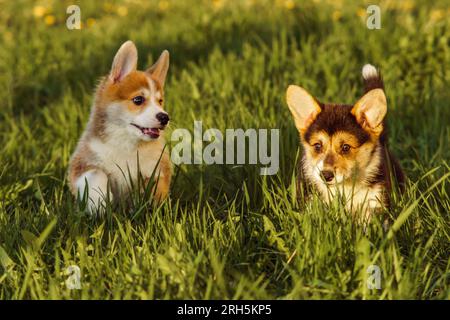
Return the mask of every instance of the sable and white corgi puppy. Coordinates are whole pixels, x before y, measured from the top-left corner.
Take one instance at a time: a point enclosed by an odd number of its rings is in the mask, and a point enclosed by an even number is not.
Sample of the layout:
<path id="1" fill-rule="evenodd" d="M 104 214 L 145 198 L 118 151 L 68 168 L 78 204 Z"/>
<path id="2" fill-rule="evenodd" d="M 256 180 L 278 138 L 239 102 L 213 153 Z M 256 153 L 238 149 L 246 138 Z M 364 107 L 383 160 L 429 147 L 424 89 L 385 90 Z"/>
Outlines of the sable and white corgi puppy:
<path id="1" fill-rule="evenodd" d="M 363 216 L 357 216 L 365 221 L 370 219 L 371 214 L 384 206 L 389 206 L 389 195 L 394 180 L 401 187 L 404 182 L 404 176 L 398 163 L 388 150 L 385 118 L 387 111 L 387 103 L 382 79 L 376 68 L 368 64 L 363 67 L 362 71 L 365 87 L 365 94 L 354 105 L 334 104 L 325 104 L 318 101 L 304 89 L 295 85 L 290 85 L 287 90 L 287 103 L 292 114 L 303 145 L 303 154 L 301 166 L 301 175 L 307 183 L 317 189 L 325 202 L 330 202 L 337 196 L 344 201 L 347 210 L 353 213 L 362 212 Z"/>
<path id="2" fill-rule="evenodd" d="M 162 136 L 162 132 L 169 122 L 169 115 L 164 109 L 164 85 L 169 66 L 169 54 L 167 50 L 163 52 L 155 64 L 145 71 L 137 71 L 137 50 L 133 42 L 128 41 L 123 44 L 115 55 L 110 73 L 102 79 L 96 90 L 89 121 L 70 160 L 68 177 L 71 191 L 75 196 L 83 196 L 87 190 L 89 198 L 88 208 L 91 214 L 102 208 L 109 189 L 109 198 L 117 198 L 126 196 L 130 185 L 130 177 L 134 182 L 140 174 L 147 179 L 151 178 L 153 171 L 157 183 L 154 192 L 159 201 L 168 195 L 171 176 L 171 167 L 168 153 L 164 149 L 165 144 Z"/>

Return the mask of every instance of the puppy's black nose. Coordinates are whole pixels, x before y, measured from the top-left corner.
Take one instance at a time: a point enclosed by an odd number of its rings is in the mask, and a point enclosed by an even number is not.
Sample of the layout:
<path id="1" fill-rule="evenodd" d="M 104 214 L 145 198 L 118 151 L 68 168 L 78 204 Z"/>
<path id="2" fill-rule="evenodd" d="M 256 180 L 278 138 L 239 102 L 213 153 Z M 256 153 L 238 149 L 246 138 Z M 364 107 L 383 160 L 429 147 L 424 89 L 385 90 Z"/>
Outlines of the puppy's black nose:
<path id="1" fill-rule="evenodd" d="M 169 117 L 167 113 L 161 112 L 157 114 L 156 115 L 157 120 L 162 124 L 160 125 L 167 125 L 167 124 L 169 121 Z"/>
<path id="2" fill-rule="evenodd" d="M 326 182 L 328 182 L 332 181 L 334 177 L 334 173 L 331 171 L 322 171 L 322 175 Z"/>

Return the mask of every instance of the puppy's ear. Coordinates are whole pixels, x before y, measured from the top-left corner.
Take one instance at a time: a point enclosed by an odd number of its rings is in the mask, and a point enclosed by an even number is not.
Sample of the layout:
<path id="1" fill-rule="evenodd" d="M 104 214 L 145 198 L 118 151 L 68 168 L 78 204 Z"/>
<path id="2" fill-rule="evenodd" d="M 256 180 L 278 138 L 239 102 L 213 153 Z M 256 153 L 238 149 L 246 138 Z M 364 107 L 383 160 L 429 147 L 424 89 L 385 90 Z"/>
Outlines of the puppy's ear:
<path id="1" fill-rule="evenodd" d="M 383 120 L 387 112 L 387 104 L 386 97 L 382 89 L 373 89 L 365 94 L 354 106 L 351 112 L 356 118 L 359 124 L 365 129 L 377 135 L 381 134 L 383 127 Z"/>
<path id="2" fill-rule="evenodd" d="M 126 77 L 129 73 L 136 70 L 137 64 L 137 51 L 136 47 L 132 41 L 125 41 L 119 49 L 114 58 L 110 74 L 110 78 L 114 83 L 120 81 Z"/>
<path id="3" fill-rule="evenodd" d="M 164 87 L 164 85 L 169 66 L 169 52 L 166 50 L 164 50 L 158 59 L 147 71 L 149 73 L 157 80 L 162 87 Z"/>
<path id="4" fill-rule="evenodd" d="M 321 111 L 321 109 L 318 103 L 307 91 L 300 87 L 295 85 L 290 85 L 287 90 L 286 99 L 290 110 L 294 118 L 295 124 L 299 132 L 303 134 Z"/>

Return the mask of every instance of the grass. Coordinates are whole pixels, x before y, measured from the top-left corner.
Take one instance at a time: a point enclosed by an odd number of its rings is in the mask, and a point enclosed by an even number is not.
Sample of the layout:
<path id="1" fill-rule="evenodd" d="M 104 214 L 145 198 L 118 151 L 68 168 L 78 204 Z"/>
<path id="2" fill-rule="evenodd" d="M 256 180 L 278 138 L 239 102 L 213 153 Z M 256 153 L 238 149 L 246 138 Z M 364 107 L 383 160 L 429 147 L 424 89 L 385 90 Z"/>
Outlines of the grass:
<path id="1" fill-rule="evenodd" d="M 446 1 L 380 1 L 382 24 L 381 30 L 367 30 L 364 19 L 368 1 L 192 1 L 153 1 L 140 5 L 135 1 L 79 1 L 84 29 L 70 31 L 65 27 L 66 7 L 74 1 L 0 1 L 0 217 L 0 299 L 415 299 L 450 299 L 449 159 L 450 129 L 449 91 L 450 69 L 450 9 Z M 87 120 L 96 79 L 107 73 L 116 49 L 129 38 L 139 47 L 139 68 L 147 67 L 164 48 L 170 50 L 172 60 L 166 92 L 166 106 L 173 120 L 172 127 L 193 130 L 193 120 L 202 120 L 204 128 L 280 128 L 280 171 L 276 176 L 260 177 L 258 165 L 184 165 L 176 167 L 170 199 L 156 209 L 141 196 L 133 194 L 133 206 L 109 208 L 104 219 L 92 219 L 71 199 L 66 180 L 67 163 Z M 300 84 L 324 101 L 353 103 L 361 94 L 360 68 L 367 61 L 382 68 L 389 104 L 388 115 L 391 147 L 404 168 L 409 180 L 405 195 L 397 197 L 389 214 L 395 222 L 387 233 L 383 231 L 381 218 L 374 219 L 366 232 L 352 222 L 339 204 L 327 207 L 315 196 L 307 207 L 303 198 L 295 200 L 296 161 L 299 149 L 298 135 L 283 97 L 289 83 Z M 378 265 L 382 273 L 381 290 L 369 290 L 366 284 L 369 265 Z M 69 290 L 66 286 L 68 266 L 80 267 L 82 290 Z"/>

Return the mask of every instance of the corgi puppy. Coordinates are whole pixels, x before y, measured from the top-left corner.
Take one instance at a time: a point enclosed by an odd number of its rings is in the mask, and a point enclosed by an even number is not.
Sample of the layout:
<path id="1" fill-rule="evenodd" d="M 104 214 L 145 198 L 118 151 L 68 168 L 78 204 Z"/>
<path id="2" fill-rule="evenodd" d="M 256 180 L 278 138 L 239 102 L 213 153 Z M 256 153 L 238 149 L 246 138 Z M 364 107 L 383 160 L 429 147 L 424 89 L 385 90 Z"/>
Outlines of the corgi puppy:
<path id="1" fill-rule="evenodd" d="M 106 77 L 102 78 L 96 90 L 89 120 L 86 128 L 79 141 L 75 151 L 70 160 L 68 178 L 71 192 L 77 197 L 82 197 L 87 191 L 88 197 L 88 209 L 91 214 L 103 209 L 107 195 L 112 199 L 126 196 L 129 191 L 130 179 L 137 180 L 140 174 L 148 180 L 154 175 L 156 181 L 154 193 L 158 200 L 164 199 L 168 194 L 171 176 L 171 168 L 168 152 L 163 149 L 165 145 L 162 134 L 169 122 L 169 115 L 164 109 L 164 85 L 169 66 L 169 51 L 164 51 L 154 65 L 144 71 L 137 71 L 137 50 L 133 42 L 128 41 L 123 44 L 115 55 L 110 73 Z"/>
<path id="2" fill-rule="evenodd" d="M 376 68 L 369 64 L 364 66 L 362 71 L 365 87 L 365 93 L 354 105 L 334 104 L 325 104 L 318 101 L 304 89 L 295 85 L 290 85 L 287 90 L 287 104 L 293 116 L 296 127 L 299 132 L 303 150 L 303 156 L 301 162 L 301 175 L 306 182 L 318 191 L 325 202 L 330 203 L 336 196 L 343 201 L 347 210 L 353 213 L 363 213 L 357 216 L 369 221 L 371 214 L 385 206 L 389 206 L 389 195 L 395 181 L 401 188 L 404 182 L 404 176 L 398 162 L 388 150 L 385 118 L 387 111 L 387 103 L 382 79 Z"/>

